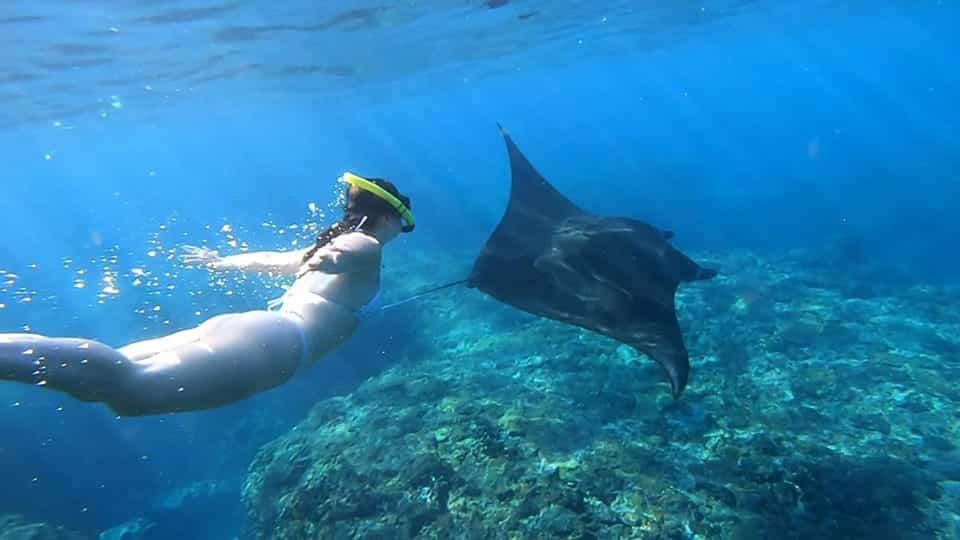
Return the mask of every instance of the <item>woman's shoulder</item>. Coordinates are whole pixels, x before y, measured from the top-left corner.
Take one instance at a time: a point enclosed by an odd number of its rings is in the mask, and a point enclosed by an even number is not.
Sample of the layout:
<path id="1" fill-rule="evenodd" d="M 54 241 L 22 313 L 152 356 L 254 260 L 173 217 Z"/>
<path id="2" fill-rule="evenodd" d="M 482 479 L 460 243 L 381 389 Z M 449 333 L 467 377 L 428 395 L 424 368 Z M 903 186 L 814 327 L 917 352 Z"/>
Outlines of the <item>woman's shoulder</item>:
<path id="1" fill-rule="evenodd" d="M 338 236 L 331 241 L 331 244 L 338 249 L 346 251 L 365 252 L 379 251 L 381 248 L 381 244 L 375 237 L 359 231 L 351 231 Z"/>

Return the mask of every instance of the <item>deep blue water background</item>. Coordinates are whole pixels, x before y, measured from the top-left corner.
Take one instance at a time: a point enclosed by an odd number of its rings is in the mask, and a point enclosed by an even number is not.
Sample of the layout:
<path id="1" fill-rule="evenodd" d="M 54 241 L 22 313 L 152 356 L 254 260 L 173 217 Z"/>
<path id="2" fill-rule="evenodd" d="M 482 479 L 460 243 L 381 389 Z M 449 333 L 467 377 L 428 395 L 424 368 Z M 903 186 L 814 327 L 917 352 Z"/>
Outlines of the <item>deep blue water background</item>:
<path id="1" fill-rule="evenodd" d="M 208 275 L 190 270 L 162 280 L 177 287 L 152 296 L 128 286 L 103 305 L 96 304 L 96 286 L 76 290 L 62 259 L 87 260 L 117 250 L 121 272 L 140 265 L 160 274 L 174 266 L 147 255 L 150 235 L 174 215 L 178 220 L 163 236 L 167 248 L 180 242 L 223 241 L 216 231 L 223 222 L 247 229 L 243 237 L 255 250 L 280 247 L 278 236 L 258 226 L 263 221 L 305 223 L 309 200 L 324 206 L 333 200 L 333 180 L 344 170 L 389 177 L 411 196 L 419 222 L 417 233 L 390 247 L 386 263 L 408 251 L 478 248 L 501 214 L 507 197 L 508 167 L 495 122 L 502 122 L 541 172 L 586 209 L 641 218 L 677 232 L 677 244 L 686 250 L 745 248 L 763 252 L 821 248 L 841 236 L 861 236 L 869 256 L 920 282 L 957 281 L 960 188 L 958 35 L 955 30 L 960 10 L 955 2 L 849 2 L 827 12 L 798 10 L 797 18 L 786 21 L 762 14 L 743 16 L 630 50 L 630 34 L 616 55 L 589 54 L 590 39 L 563 47 L 549 65 L 540 66 L 511 58 L 483 60 L 332 95 L 303 92 L 267 96 L 247 88 L 242 78 L 210 85 L 167 108 L 129 105 L 108 119 L 78 118 L 69 132 L 38 121 L 1 131 L 0 268 L 19 274 L 18 284 L 51 299 L 21 305 L 10 291 L 0 296 L 0 330 L 17 332 L 25 324 L 44 334 L 89 336 L 117 345 L 192 325 L 214 312 L 261 307 L 269 295 L 255 284 L 237 284 L 238 295 L 212 293 L 200 300 L 188 293 L 205 288 Z M 304 378 L 276 391 L 221 410 L 156 418 L 116 420 L 104 407 L 80 403 L 30 387 L 0 385 L 0 478 L 0 514 L 17 513 L 87 529 L 100 529 L 142 514 L 169 490 L 203 480 L 236 485 L 257 446 L 292 425 L 317 398 L 344 389 L 389 361 L 389 341 L 405 339 L 401 330 L 381 325 L 364 328 L 364 335 Z M 160 304 L 170 325 L 133 313 L 136 306 Z M 491 66 L 503 69 L 500 75 L 478 77 Z M 224 521 L 236 524 L 240 514 L 224 514 Z"/>

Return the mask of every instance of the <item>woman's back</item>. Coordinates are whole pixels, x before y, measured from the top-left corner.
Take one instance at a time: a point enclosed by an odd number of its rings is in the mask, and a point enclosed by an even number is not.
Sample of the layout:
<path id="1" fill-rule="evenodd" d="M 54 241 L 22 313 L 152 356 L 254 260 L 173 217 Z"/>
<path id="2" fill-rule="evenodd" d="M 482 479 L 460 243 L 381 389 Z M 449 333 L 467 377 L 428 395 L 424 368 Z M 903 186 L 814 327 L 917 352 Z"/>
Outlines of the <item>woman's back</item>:
<path id="1" fill-rule="evenodd" d="M 336 271 L 326 272 L 322 270 L 307 272 L 297 279 L 284 296 L 284 308 L 306 301 L 312 301 L 309 296 L 315 295 L 353 312 L 358 312 L 377 295 L 380 285 L 381 258 L 382 248 L 380 242 L 370 235 L 358 232 L 352 232 L 340 236 L 332 240 L 328 248 L 335 258 L 337 253 L 350 253 L 354 260 L 345 271 Z"/>

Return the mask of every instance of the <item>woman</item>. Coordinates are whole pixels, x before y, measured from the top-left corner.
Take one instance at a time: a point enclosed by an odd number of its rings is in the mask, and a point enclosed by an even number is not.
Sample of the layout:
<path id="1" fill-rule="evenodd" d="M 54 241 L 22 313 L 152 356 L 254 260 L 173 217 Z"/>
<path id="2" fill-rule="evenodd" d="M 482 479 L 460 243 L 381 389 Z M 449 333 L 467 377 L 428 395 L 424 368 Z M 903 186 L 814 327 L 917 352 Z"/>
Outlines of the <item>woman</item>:
<path id="1" fill-rule="evenodd" d="M 0 379 L 40 385 L 69 394 L 83 401 L 102 401 L 119 415 L 132 416 L 207 409 L 227 404 L 282 384 L 302 367 L 313 363 L 346 341 L 358 326 L 358 311 L 375 297 L 380 287 L 381 247 L 402 232 L 412 231 L 415 225 L 409 202 L 391 183 L 381 179 L 365 179 L 347 172 L 339 179 L 349 185 L 344 218 L 320 233 L 313 248 L 292 252 L 257 252 L 220 258 L 214 251 L 188 247 L 185 261 L 214 269 L 280 273 L 297 277 L 280 302 L 279 311 L 256 311 L 218 315 L 196 327 L 161 338 L 138 342 L 116 349 L 92 340 L 77 338 L 52 338 L 34 334 L 0 334 Z"/>

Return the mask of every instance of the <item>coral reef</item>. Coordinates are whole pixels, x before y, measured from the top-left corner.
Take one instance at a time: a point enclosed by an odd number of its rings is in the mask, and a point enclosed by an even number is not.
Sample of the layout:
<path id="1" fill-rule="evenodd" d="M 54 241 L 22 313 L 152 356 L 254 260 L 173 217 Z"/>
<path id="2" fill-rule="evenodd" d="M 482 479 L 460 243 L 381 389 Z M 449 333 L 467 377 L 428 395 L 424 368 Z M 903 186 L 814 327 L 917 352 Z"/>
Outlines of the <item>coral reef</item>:
<path id="1" fill-rule="evenodd" d="M 198 482 L 176 488 L 162 494 L 156 504 L 142 515 L 101 532 L 98 540 L 159 540 L 171 538 L 230 538 L 243 520 L 242 510 L 237 503 L 237 486 L 231 482 Z"/>
<path id="2" fill-rule="evenodd" d="M 251 465 L 243 490 L 253 538 L 324 538 L 570 538 L 757 539 L 772 538 L 897 539 L 957 537 L 960 490 L 960 386 L 960 290 L 881 281 L 874 272 L 869 280 L 807 264 L 799 257 L 766 258 L 747 252 L 697 254 L 696 258 L 727 271 L 711 282 L 682 287 L 677 302 L 694 371 L 686 394 L 675 402 L 655 364 L 627 347 L 570 326 L 528 316 L 466 289 L 432 296 L 385 316 L 417 321 L 414 342 L 396 341 L 395 364 L 348 395 L 324 400 L 293 430 L 263 447 Z"/>
<path id="3" fill-rule="evenodd" d="M 98 540 L 148 540 L 152 538 L 160 538 L 155 536 L 156 526 L 153 522 L 143 518 L 138 518 L 106 530 L 99 534 Z"/>
<path id="4" fill-rule="evenodd" d="M 30 522 L 19 516 L 13 515 L 0 516 L 0 540 L 87 540 L 87 537 L 79 533 L 46 523 Z"/>

